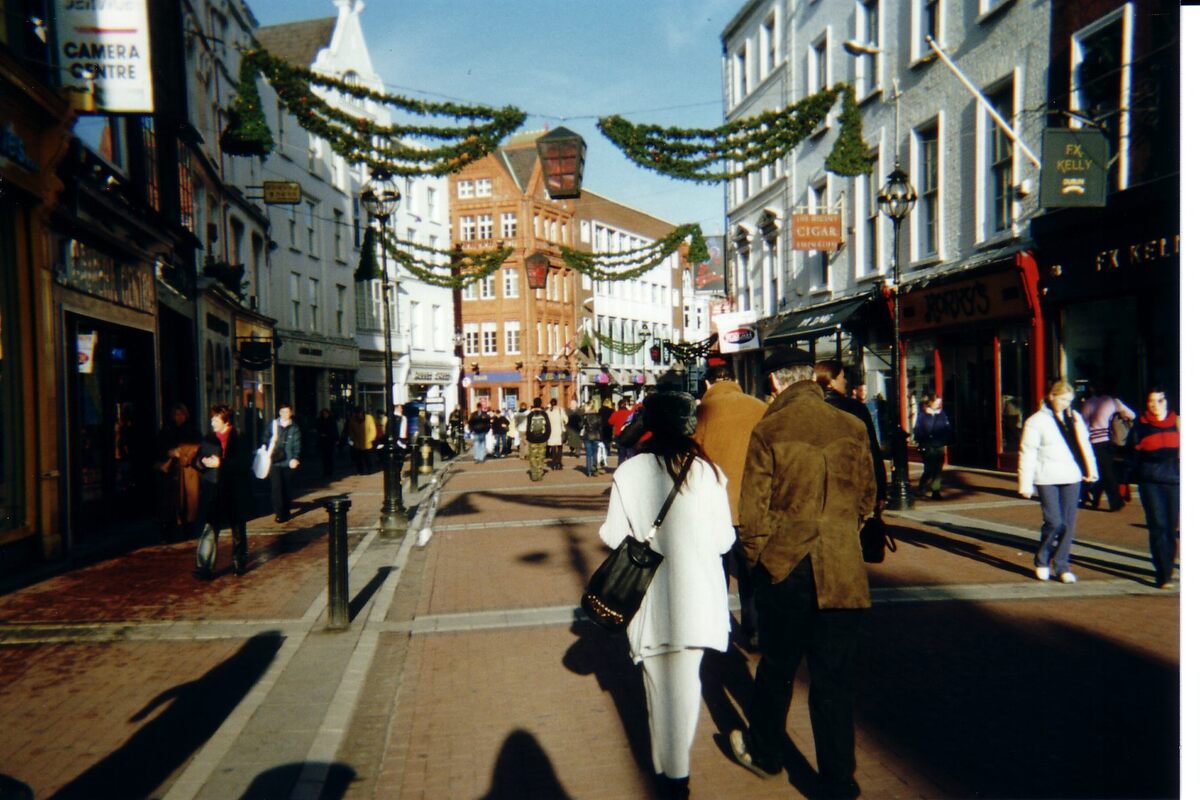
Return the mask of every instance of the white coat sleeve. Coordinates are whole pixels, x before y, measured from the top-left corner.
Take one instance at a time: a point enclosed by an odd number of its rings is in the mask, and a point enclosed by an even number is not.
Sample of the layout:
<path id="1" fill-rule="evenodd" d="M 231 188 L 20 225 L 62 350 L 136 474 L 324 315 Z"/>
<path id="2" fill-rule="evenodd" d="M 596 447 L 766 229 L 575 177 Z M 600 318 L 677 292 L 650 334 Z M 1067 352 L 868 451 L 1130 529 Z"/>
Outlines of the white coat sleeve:
<path id="1" fill-rule="evenodd" d="M 1018 473 L 1018 490 L 1021 495 L 1033 494 L 1033 480 L 1038 461 L 1038 455 L 1041 443 L 1041 437 L 1040 426 L 1036 425 L 1035 415 L 1026 420 L 1022 433 L 1019 452 Z"/>
<path id="2" fill-rule="evenodd" d="M 718 466 L 717 492 L 711 492 L 709 498 L 712 506 L 711 517 L 713 523 L 714 541 L 716 552 L 724 554 L 731 548 L 736 540 L 736 532 L 733 526 L 728 499 L 726 478 L 720 471 Z M 701 465 L 707 470 L 707 465 Z"/>
<path id="3" fill-rule="evenodd" d="M 633 529 L 625 509 L 618 481 L 613 481 L 611 490 L 609 506 L 607 516 L 599 531 L 600 538 L 609 548 L 616 549 L 626 536 L 633 533 Z"/>

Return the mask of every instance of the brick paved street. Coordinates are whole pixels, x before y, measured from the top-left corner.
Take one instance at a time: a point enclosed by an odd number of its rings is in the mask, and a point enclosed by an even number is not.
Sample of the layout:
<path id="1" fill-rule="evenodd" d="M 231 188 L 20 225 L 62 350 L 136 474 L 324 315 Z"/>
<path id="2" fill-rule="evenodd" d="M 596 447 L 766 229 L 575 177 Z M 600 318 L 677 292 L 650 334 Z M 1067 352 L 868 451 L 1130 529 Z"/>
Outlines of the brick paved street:
<path id="1" fill-rule="evenodd" d="M 371 529 L 381 500 L 379 475 L 344 477 L 330 487 L 310 486 L 303 513 L 282 528 L 262 517 L 251 524 L 252 572 L 203 583 L 191 577 L 191 543 L 146 546 L 0 595 L 0 774 L 29 786 L 37 797 L 298 798 L 637 798 L 649 796 L 649 745 L 640 677 L 621 642 L 574 618 L 580 587 L 604 555 L 595 532 L 606 509 L 609 478 L 583 476 L 580 458 L 534 485 L 516 457 L 482 463 L 452 461 L 430 486 L 404 540 L 383 540 Z M 875 603 L 864 629 L 858 675 L 858 778 L 866 797 L 1178 797 L 1179 595 L 1150 587 L 1143 521 L 1137 502 L 1118 513 L 1081 511 L 1075 556 L 1079 585 L 1039 584 L 1029 574 L 1039 516 L 1036 504 L 1015 498 L 1011 476 L 951 470 L 943 500 L 891 518 L 900 549 L 870 569 Z M 785 778 L 761 782 L 725 757 L 725 736 L 741 722 L 757 658 L 737 638 L 729 653 L 706 656 L 704 704 L 693 750 L 694 798 L 801 796 L 812 789 L 813 751 L 801 670 L 788 728 L 796 748 Z M 325 631 L 325 513 L 311 501 L 332 491 L 351 493 L 351 628 L 341 633 Z M 426 547 L 416 545 L 424 526 L 433 533 Z"/>

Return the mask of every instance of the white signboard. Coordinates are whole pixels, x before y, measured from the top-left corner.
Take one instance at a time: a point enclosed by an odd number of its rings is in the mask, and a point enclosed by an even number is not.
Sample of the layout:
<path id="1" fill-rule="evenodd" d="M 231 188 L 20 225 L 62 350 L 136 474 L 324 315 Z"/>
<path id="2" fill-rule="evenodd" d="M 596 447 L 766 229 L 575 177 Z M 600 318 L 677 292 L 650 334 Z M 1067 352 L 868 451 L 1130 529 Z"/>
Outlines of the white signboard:
<path id="1" fill-rule="evenodd" d="M 719 347 L 720 353 L 733 353 L 760 349 L 760 343 L 757 322 L 755 314 L 752 310 L 743 311 L 714 315 L 714 321 L 717 328 Z"/>
<path id="2" fill-rule="evenodd" d="M 57 18 L 56 24 L 58 57 L 62 68 L 63 85 L 77 91 L 92 91 L 95 96 L 95 111 L 105 113 L 150 113 L 154 111 L 146 0 L 56 0 Z"/>

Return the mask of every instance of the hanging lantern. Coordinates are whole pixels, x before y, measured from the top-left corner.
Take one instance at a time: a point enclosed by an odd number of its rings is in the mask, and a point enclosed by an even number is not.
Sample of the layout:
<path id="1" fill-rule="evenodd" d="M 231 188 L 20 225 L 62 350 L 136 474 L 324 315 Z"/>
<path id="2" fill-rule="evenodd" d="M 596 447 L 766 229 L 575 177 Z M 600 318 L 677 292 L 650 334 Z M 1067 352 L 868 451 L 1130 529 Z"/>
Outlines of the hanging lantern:
<path id="1" fill-rule="evenodd" d="M 553 199 L 575 199 L 580 197 L 583 171 L 587 147 L 583 137 L 564 127 L 559 127 L 539 138 L 536 143 L 539 158 L 542 168 L 544 184 L 549 197 Z"/>
<path id="2" fill-rule="evenodd" d="M 527 276 L 528 287 L 532 290 L 546 289 L 548 272 L 550 265 L 549 259 L 544 253 L 536 252 L 525 259 L 525 268 Z"/>

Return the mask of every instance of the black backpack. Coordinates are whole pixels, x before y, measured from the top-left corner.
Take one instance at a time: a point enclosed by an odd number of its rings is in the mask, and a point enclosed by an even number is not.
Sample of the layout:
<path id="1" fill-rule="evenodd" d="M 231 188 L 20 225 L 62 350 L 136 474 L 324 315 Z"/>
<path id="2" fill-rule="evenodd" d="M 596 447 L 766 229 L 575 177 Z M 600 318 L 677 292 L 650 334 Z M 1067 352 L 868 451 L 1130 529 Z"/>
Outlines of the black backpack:
<path id="1" fill-rule="evenodd" d="M 528 415 L 526 426 L 526 437 L 528 442 L 538 444 L 547 442 L 550 437 L 550 421 L 548 416 L 542 409 L 535 409 Z"/>

